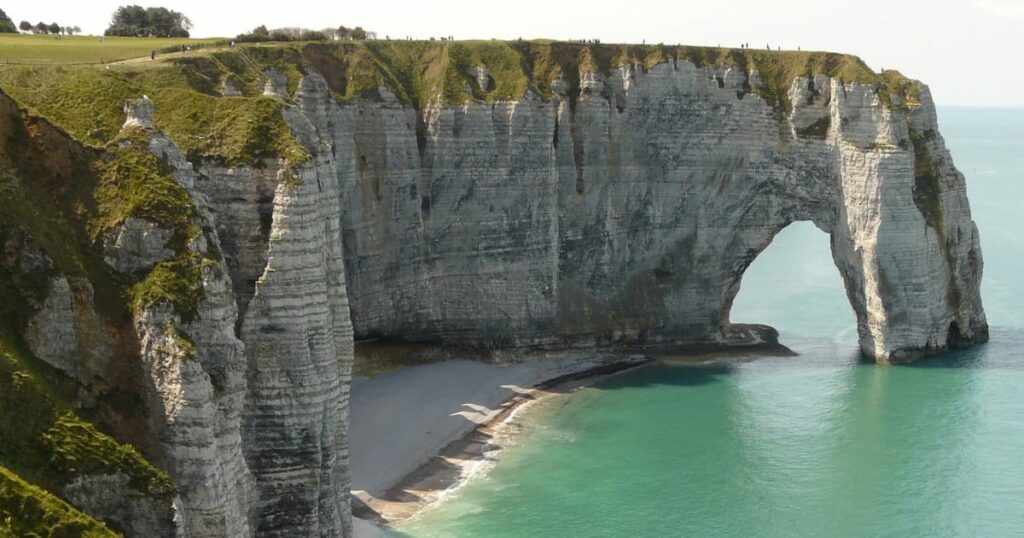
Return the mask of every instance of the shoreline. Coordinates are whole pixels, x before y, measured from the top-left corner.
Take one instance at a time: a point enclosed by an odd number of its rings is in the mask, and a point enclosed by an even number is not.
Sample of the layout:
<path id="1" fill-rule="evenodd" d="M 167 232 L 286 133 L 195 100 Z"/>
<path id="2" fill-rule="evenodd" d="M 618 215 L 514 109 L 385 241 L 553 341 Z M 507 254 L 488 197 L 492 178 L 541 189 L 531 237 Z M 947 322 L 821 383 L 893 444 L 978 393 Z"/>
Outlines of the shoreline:
<path id="1" fill-rule="evenodd" d="M 586 387 L 609 377 L 657 363 L 699 368 L 726 360 L 749 361 L 766 355 L 795 356 L 795 352 L 778 342 L 769 345 L 704 348 L 682 347 L 608 350 L 604 352 L 533 357 L 510 363 L 495 363 L 455 359 L 382 370 L 379 375 L 354 379 L 350 417 L 350 459 L 353 471 L 351 500 L 356 538 L 376 538 L 391 536 L 388 530 L 446 501 L 473 479 L 487 473 L 504 449 L 494 438 L 514 439 L 516 418 L 536 403 Z"/>
<path id="2" fill-rule="evenodd" d="M 428 460 L 403 477 L 383 494 L 375 496 L 365 491 L 353 491 L 353 514 L 355 518 L 377 529 L 405 521 L 442 502 L 489 468 L 488 464 L 494 462 L 503 449 L 491 443 L 494 438 L 505 434 L 520 413 L 529 409 L 533 404 L 558 395 L 569 393 L 607 378 L 653 364 L 657 360 L 651 356 L 636 354 L 573 372 L 563 373 L 540 381 L 525 391 L 517 392 L 500 404 L 495 414 L 465 434 L 451 441 Z"/>

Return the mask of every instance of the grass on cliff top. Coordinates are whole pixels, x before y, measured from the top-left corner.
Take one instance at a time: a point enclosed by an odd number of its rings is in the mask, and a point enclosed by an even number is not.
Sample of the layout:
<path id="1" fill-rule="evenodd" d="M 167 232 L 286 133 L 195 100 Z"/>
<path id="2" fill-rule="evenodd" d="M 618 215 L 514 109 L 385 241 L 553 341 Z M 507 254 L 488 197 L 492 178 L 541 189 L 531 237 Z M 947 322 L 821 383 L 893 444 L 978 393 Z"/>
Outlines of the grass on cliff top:
<path id="1" fill-rule="evenodd" d="M 102 38 L 97 36 L 61 36 L 58 40 L 55 36 L 11 34 L 0 34 L 0 63 L 18 63 L 56 65 L 112 62 L 133 58 L 148 58 L 152 51 L 166 49 L 170 47 L 185 46 L 198 47 L 214 45 L 223 41 L 219 39 L 159 38 L 109 37 Z"/>
<path id="2" fill-rule="evenodd" d="M 919 97 L 917 84 L 893 70 L 877 75 L 858 57 L 834 53 L 655 45 L 590 44 L 547 41 L 372 41 L 263 44 L 204 50 L 151 61 L 127 63 L 111 66 L 66 66 L 52 67 L 0 65 L 0 88 L 36 114 L 45 117 L 84 143 L 100 148 L 114 138 L 124 120 L 124 102 L 147 94 L 155 103 L 154 124 L 193 158 L 210 158 L 230 165 L 255 164 L 265 157 L 279 157 L 294 165 L 308 159 L 308 152 L 292 136 L 281 114 L 286 103 L 262 95 L 266 72 L 271 69 L 284 76 L 289 96 L 297 89 L 299 80 L 310 68 L 323 75 L 338 101 L 347 102 L 357 98 L 378 98 L 378 88 L 387 88 L 403 103 L 422 108 L 432 103 L 455 105 L 475 100 L 488 102 L 520 99 L 528 90 L 548 100 L 553 94 L 552 82 L 561 78 L 567 85 L 571 99 L 580 92 L 580 72 L 608 73 L 627 62 L 646 70 L 660 64 L 687 61 L 701 67 L 731 66 L 759 73 L 762 83 L 749 89 L 778 110 L 789 112 L 788 91 L 795 78 L 824 74 L 844 82 L 875 85 L 885 106 L 907 107 L 916 105 Z M 220 97 L 220 89 L 226 82 L 243 92 L 243 97 Z M 477 65 L 486 67 L 491 79 L 481 88 L 474 75 Z"/>
<path id="3" fill-rule="evenodd" d="M 124 106 L 126 101 L 148 95 L 155 104 L 154 126 L 163 132 L 193 159 L 203 157 L 229 165 L 258 164 L 266 157 L 280 157 L 293 164 L 304 162 L 309 153 L 293 138 L 281 112 L 284 104 L 273 98 L 260 96 L 224 98 L 216 94 L 218 90 L 208 78 L 189 67 L 168 62 L 158 62 L 139 66 L 123 65 L 107 69 L 93 66 L 40 67 L 36 66 L 0 66 L 0 88 L 32 113 L 47 119 L 79 141 L 93 147 L 103 147 L 117 136 L 125 119 Z"/>
<path id="4" fill-rule="evenodd" d="M 316 71 L 322 74 L 340 101 L 375 96 L 378 87 L 388 87 L 402 102 L 421 107 L 439 98 L 446 104 L 459 104 L 472 100 L 495 101 L 521 98 L 530 89 L 543 98 L 553 96 L 552 82 L 561 77 L 568 86 L 570 95 L 579 91 L 579 72 L 591 72 L 608 75 L 614 68 L 631 63 L 645 70 L 664 63 L 687 61 L 699 67 L 731 66 L 759 73 L 762 84 L 751 89 L 777 109 L 789 111 L 788 91 L 795 78 L 824 74 L 846 83 L 870 84 L 878 88 L 885 106 L 911 106 L 917 104 L 917 84 L 895 71 L 876 74 L 860 59 L 851 55 L 806 51 L 777 51 L 686 46 L 607 44 L 588 44 L 542 40 L 526 41 L 493 41 L 373 41 L 349 43 L 313 43 L 302 45 L 303 55 Z M 473 75 L 474 68 L 481 65 L 488 68 L 492 80 L 488 88 L 480 88 Z"/>
<path id="5" fill-rule="evenodd" d="M 24 538 L 70 537 L 93 538 L 111 538 L 121 536 L 109 528 L 104 524 L 79 511 L 58 497 L 27 482 L 6 467 L 0 464 L 0 536 Z"/>

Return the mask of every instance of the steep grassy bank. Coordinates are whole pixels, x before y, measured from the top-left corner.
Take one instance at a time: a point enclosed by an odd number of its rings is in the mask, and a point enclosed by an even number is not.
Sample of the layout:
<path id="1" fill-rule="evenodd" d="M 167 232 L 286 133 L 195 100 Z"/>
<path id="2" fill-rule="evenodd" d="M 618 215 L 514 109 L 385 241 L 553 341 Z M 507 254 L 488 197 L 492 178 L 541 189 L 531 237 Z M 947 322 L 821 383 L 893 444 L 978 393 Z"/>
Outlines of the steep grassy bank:
<path id="1" fill-rule="evenodd" d="M 119 535 L 104 524 L 82 513 L 59 498 L 25 481 L 4 466 L 0 464 L 0 537 L 75 537 L 88 538 L 115 537 Z"/>

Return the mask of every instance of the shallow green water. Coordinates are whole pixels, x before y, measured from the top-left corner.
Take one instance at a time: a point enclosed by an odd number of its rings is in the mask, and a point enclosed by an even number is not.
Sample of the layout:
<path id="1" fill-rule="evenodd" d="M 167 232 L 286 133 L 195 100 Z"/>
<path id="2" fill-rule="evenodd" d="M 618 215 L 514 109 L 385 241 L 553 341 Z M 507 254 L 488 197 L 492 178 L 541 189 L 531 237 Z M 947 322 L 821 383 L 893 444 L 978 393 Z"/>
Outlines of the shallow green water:
<path id="1" fill-rule="evenodd" d="M 827 236 L 807 223 L 787 228 L 747 272 L 732 319 L 773 324 L 798 357 L 735 360 L 723 365 L 701 368 L 662 365 L 619 376 L 568 396 L 551 400 L 529 415 L 523 436 L 506 448 L 488 476 L 469 483 L 456 497 L 401 527 L 401 533 L 416 537 L 833 536 L 1024 536 L 1024 277 L 1024 246 L 1020 215 L 1024 210 L 1024 110 L 940 109 L 940 124 L 958 167 L 967 175 L 973 210 L 980 229 L 986 266 L 983 292 L 992 332 L 990 344 L 901 367 L 879 367 L 859 360 L 853 317 L 830 257 Z"/>

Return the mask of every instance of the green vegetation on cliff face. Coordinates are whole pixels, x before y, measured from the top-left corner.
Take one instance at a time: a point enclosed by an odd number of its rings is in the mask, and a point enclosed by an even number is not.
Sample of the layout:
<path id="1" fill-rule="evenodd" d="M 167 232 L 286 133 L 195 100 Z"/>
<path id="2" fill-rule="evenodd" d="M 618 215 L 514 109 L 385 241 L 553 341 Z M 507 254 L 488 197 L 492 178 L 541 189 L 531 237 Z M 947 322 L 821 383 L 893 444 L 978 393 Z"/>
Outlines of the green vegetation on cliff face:
<path id="1" fill-rule="evenodd" d="M 161 301 L 170 303 L 182 319 L 188 321 L 194 318 L 202 293 L 200 272 L 204 257 L 188 250 L 188 245 L 203 233 L 197 224 L 198 215 L 190 195 L 173 177 L 167 163 L 156 157 L 149 149 L 149 133 L 143 128 L 132 128 L 124 131 L 110 144 L 104 156 L 97 164 L 99 180 L 94 193 L 98 214 L 90 223 L 93 239 L 97 240 L 128 218 L 138 218 L 158 223 L 173 234 L 165 246 L 175 252 L 175 259 L 159 263 L 129 290 L 131 311 L 135 312 Z"/>
<path id="2" fill-rule="evenodd" d="M 120 536 L 100 522 L 82 513 L 59 498 L 23 480 L 4 466 L 0 464 L 0 537 L 67 537 L 98 538 L 115 537 Z"/>
<path id="3" fill-rule="evenodd" d="M 203 291 L 201 283 L 202 269 L 205 259 L 201 255 L 189 252 L 181 253 L 176 259 L 159 263 L 149 272 L 145 278 L 132 287 L 130 293 L 132 310 L 137 311 L 147 308 L 161 301 L 169 302 L 183 321 L 189 322 L 194 319 Z"/>
<path id="4" fill-rule="evenodd" d="M 60 491 L 62 485 L 78 477 L 119 473 L 129 476 L 131 488 L 148 494 L 168 497 L 173 494 L 173 487 L 168 476 L 144 459 L 134 447 L 118 442 L 75 413 L 61 395 L 71 390 L 72 381 L 31 356 L 20 341 L 13 323 L 23 312 L 11 312 L 24 304 L 17 300 L 19 293 L 6 270 L 0 269 L 0 293 L 7 299 L 0 313 L 0 440 L 0 528 L 7 524 L 19 536 L 79 536 L 79 534 L 51 534 L 47 530 L 91 532 L 96 536 L 113 535 L 104 526 L 78 512 L 50 493 Z"/>
<path id="5" fill-rule="evenodd" d="M 831 116 L 824 116 L 810 125 L 796 130 L 798 136 L 808 138 L 817 138 L 822 139 L 826 138 L 828 131 L 831 126 Z"/>
<path id="6" fill-rule="evenodd" d="M 915 183 L 913 191 L 913 200 L 928 224 L 939 234 L 943 234 L 943 228 L 940 197 L 941 189 L 939 183 L 940 175 L 926 145 L 936 134 L 931 131 L 921 132 L 910 130 L 910 139 L 913 146 L 915 161 Z"/>
<path id="7" fill-rule="evenodd" d="M 95 192 L 98 214 L 92 222 L 94 239 L 128 218 L 141 218 L 160 223 L 162 227 L 174 230 L 179 236 L 171 240 L 180 246 L 199 235 L 198 227 L 192 223 L 197 216 L 190 195 L 173 179 L 169 166 L 149 151 L 149 135 L 143 128 L 131 128 L 122 133 L 109 144 L 106 155 L 98 162 L 99 180 Z"/>
<path id="8" fill-rule="evenodd" d="M 110 70 L 87 66 L 44 67 L 28 66 L 7 66 L 0 68 L 0 89 L 34 113 L 47 119 L 81 142 L 94 147 L 103 147 L 117 136 L 125 119 L 124 106 L 126 101 L 148 95 L 155 104 L 154 125 L 194 159 L 202 157 L 232 165 L 257 164 L 265 157 L 280 157 L 291 163 L 302 163 L 309 155 L 292 137 L 281 111 L 284 104 L 272 98 L 259 96 L 236 98 L 220 98 L 211 80 L 189 66 L 158 62 L 141 66 L 119 66 Z"/>
<path id="9" fill-rule="evenodd" d="M 378 87 L 388 87 L 402 102 L 421 107 L 439 98 L 444 104 L 460 104 L 473 99 L 487 101 L 519 99 L 528 89 L 545 99 L 553 95 L 552 82 L 561 78 L 567 85 L 570 96 L 579 93 L 579 74 L 589 72 L 607 75 L 616 67 L 629 63 L 647 71 L 659 64 L 687 61 L 699 67 L 735 67 L 758 74 L 762 83 L 749 88 L 773 106 L 789 112 L 788 92 L 795 78 L 823 74 L 847 83 L 869 84 L 877 87 L 884 106 L 915 106 L 919 97 L 916 83 L 893 71 L 876 74 L 858 57 L 834 53 L 653 45 L 586 44 L 538 40 L 534 41 L 478 41 L 444 42 L 371 41 L 363 43 L 314 43 L 303 46 L 303 55 L 315 70 L 324 76 L 340 101 L 347 101 L 359 96 L 375 96 Z M 475 73 L 478 66 L 486 67 L 491 80 L 485 89 L 476 81 Z"/>
<path id="10" fill-rule="evenodd" d="M 56 493 L 75 477 L 119 473 L 129 476 L 131 488 L 146 494 L 169 499 L 174 490 L 167 475 L 148 462 L 136 449 L 109 436 L 113 429 L 105 420 L 115 416 L 122 427 L 139 429 L 142 418 L 132 409 L 110 409 L 105 395 L 98 395 L 97 405 L 78 412 L 73 405 L 82 389 L 77 382 L 32 356 L 21 338 L 29 317 L 47 296 L 51 278 L 58 276 L 89 282 L 95 293 L 92 307 L 114 333 L 131 334 L 126 285 L 130 284 L 105 266 L 92 233 L 126 215 L 137 215 L 161 209 L 160 203 L 135 203 L 115 190 L 97 187 L 111 180 L 100 173 L 100 153 L 80 146 L 46 123 L 26 116 L 5 96 L 0 93 L 0 298 L 0 428 L 0 465 L 18 477 L 4 477 L 0 505 L 0 527 L 10 525 L 18 536 L 50 536 L 48 529 L 76 529 L 106 536 L 102 527 L 74 511 L 46 491 Z M 113 364 L 108 382 L 114 383 L 122 397 L 132 398 L 138 382 L 131 377 L 133 354 L 124 353 L 125 364 Z M 38 267 L 25 267 L 17 260 L 34 259 Z"/>
<path id="11" fill-rule="evenodd" d="M 168 165 L 148 151 L 149 134 L 142 129 L 133 129 L 120 134 L 108 143 L 105 152 L 80 150 L 74 155 L 60 155 L 71 141 L 61 141 L 43 135 L 48 129 L 38 129 L 34 139 L 19 118 L 8 116 L 12 121 L 0 122 L 0 126 L 10 133 L 6 144 L 0 144 L 0 161 L 4 153 L 23 157 L 15 166 L 23 177 L 33 177 L 35 181 L 21 181 L 15 176 L 0 177 L 0 223 L 25 229 L 44 252 L 54 260 L 56 273 L 83 274 L 96 290 L 97 303 L 111 319 L 127 320 L 130 313 L 162 300 L 169 302 L 183 319 L 192 319 L 201 297 L 200 271 L 205 258 L 188 250 L 188 244 L 199 237 L 198 218 L 191 197 L 174 179 Z M 128 218 L 138 218 L 157 223 L 173 233 L 167 247 L 175 252 L 177 258 L 162 263 L 144 275 L 115 275 L 102 260 L 98 248 L 104 237 Z M 42 302 L 50 275 L 38 274 L 29 277 L 36 292 L 35 302 Z"/>

